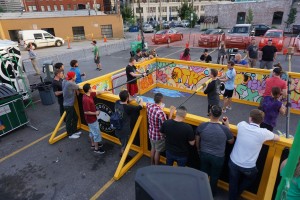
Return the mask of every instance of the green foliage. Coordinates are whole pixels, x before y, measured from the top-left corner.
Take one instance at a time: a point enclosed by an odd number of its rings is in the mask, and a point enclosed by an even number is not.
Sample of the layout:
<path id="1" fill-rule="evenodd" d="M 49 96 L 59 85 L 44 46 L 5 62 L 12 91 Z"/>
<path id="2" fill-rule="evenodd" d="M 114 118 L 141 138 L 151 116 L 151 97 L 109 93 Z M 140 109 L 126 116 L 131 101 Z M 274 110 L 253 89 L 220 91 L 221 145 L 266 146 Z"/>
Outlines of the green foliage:
<path id="1" fill-rule="evenodd" d="M 288 27 L 295 22 L 297 11 L 297 9 L 295 8 L 291 8 L 290 13 L 289 13 L 287 21 L 285 21 L 287 27 Z"/>
<path id="2" fill-rule="evenodd" d="M 121 13 L 124 21 L 130 21 L 133 17 L 133 13 L 132 9 L 128 6 L 125 6 L 121 8 Z"/>
<path id="3" fill-rule="evenodd" d="M 193 10 L 192 5 L 187 3 L 187 1 L 184 1 L 181 5 L 181 6 L 178 10 L 178 16 L 182 19 L 180 20 L 184 20 L 184 19 L 189 21 L 192 27 L 194 27 L 196 24 L 199 18 L 198 17 L 195 11 Z M 191 13 L 193 13 L 193 21 L 191 18 Z"/>
<path id="4" fill-rule="evenodd" d="M 246 18 L 246 23 L 248 24 L 252 24 L 253 20 L 253 16 L 254 18 L 253 13 L 253 12 L 251 8 L 249 8 L 248 11 Z"/>
<path id="5" fill-rule="evenodd" d="M 0 9 L 0 13 L 4 12 L 4 10 L 1 6 Z"/>

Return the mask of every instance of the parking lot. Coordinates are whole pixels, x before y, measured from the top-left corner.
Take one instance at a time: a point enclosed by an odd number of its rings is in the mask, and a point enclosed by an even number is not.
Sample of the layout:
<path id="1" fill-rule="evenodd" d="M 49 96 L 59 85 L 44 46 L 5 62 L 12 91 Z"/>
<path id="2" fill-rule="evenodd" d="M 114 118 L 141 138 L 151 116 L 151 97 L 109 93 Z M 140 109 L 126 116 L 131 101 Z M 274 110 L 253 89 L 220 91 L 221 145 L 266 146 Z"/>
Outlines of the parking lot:
<path id="1" fill-rule="evenodd" d="M 102 200 L 131 200 L 135 198 L 135 189 L 134 176 L 138 168 L 149 165 L 150 161 L 148 157 L 144 157 L 120 180 L 115 182 L 112 178 L 119 161 L 119 146 L 108 141 L 104 141 L 104 148 L 106 153 L 102 155 L 96 155 L 90 150 L 90 146 L 88 142 L 88 135 L 85 131 L 79 140 L 64 139 L 53 145 L 48 144 L 48 140 L 59 119 L 59 111 L 57 103 L 46 107 L 40 103 L 38 91 L 34 91 L 33 95 L 34 107 L 29 107 L 27 111 L 31 124 L 39 129 L 37 132 L 29 127 L 23 127 L 5 136 L 0 138 L 0 199 L 20 200 L 23 199 L 52 199 L 77 200 L 89 199 L 93 197 L 97 197 Z M 124 67 L 127 65 L 129 57 L 129 50 L 115 53 L 111 55 L 103 56 L 101 60 L 103 67 L 102 71 L 96 71 L 96 67 L 92 59 L 80 60 L 79 65 L 81 71 L 86 73 L 86 80 L 100 76 Z M 185 44 L 177 46 L 172 46 L 162 45 L 150 46 L 150 48 L 155 48 L 159 56 L 162 57 L 178 59 L 180 53 L 184 50 Z M 242 120 L 247 120 L 247 113 L 254 107 L 245 105 L 233 104 L 233 111 L 228 114 L 231 123 L 235 124 Z M 191 100 L 187 106 L 192 113 L 202 116 L 206 116 L 206 98 L 198 96 Z M 191 59 L 196 62 L 203 51 L 203 48 L 191 48 Z M 292 69 L 296 72 L 300 72 L 300 60 L 295 55 L 292 60 Z M 298 116 L 292 115 L 291 120 L 291 133 L 295 132 Z M 177 101 L 184 101 L 184 98 L 175 100 L 171 98 L 166 98 L 166 106 L 177 103 Z M 287 62 L 284 55 L 279 55 L 278 59 L 286 70 L 287 68 Z M 30 84 L 40 83 L 39 77 L 29 75 Z M 215 49 L 208 49 L 215 63 L 217 59 L 217 53 Z M 227 199 L 227 193 L 221 190 L 220 193 L 215 199 Z M 285 118 L 282 117 L 277 129 L 284 130 L 285 124 Z M 36 50 L 42 56 L 48 49 Z M 49 51 L 55 52 L 58 48 L 50 48 Z M 65 62 L 65 69 L 68 70 L 69 64 Z M 66 46 L 61 46 L 58 50 L 66 49 Z M 242 55 L 245 56 L 245 52 L 241 51 Z M 202 107 L 197 109 L 199 103 Z M 60 131 L 64 131 L 64 125 Z M 148 93 L 150 97 L 154 94 Z M 80 48 L 79 42 L 77 47 Z M 89 45 L 86 41 L 85 45 Z"/>

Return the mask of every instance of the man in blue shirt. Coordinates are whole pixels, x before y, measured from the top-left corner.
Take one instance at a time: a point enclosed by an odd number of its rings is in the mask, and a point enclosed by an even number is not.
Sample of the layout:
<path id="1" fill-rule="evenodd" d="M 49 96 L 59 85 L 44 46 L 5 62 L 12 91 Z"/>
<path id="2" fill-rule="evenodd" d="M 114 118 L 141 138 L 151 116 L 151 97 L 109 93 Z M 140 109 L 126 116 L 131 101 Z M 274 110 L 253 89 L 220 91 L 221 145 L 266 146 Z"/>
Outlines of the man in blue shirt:
<path id="1" fill-rule="evenodd" d="M 70 71 L 71 71 L 75 72 L 76 76 L 76 78 L 75 83 L 77 84 L 82 82 L 82 76 L 85 76 L 85 73 L 82 73 L 82 75 L 78 66 L 78 61 L 76 60 L 72 60 L 70 63 L 71 66 Z"/>
<path id="2" fill-rule="evenodd" d="M 232 98 L 234 90 L 234 83 L 236 75 L 236 72 L 234 68 L 234 62 L 230 61 L 229 61 L 227 65 L 228 69 L 228 71 L 219 79 L 221 82 L 225 82 L 225 91 L 223 95 L 224 99 L 224 102 L 222 112 L 225 113 L 226 113 L 227 108 L 229 110 L 233 109 L 231 107 L 232 102 Z"/>
<path id="3" fill-rule="evenodd" d="M 241 54 L 236 54 L 235 57 L 234 62 L 236 66 L 245 67 L 249 68 L 249 66 L 248 62 L 244 59 L 243 60 Z M 249 78 L 250 74 L 245 72 L 244 74 L 243 72 L 244 78 L 244 83 L 248 83 L 247 82 Z"/>

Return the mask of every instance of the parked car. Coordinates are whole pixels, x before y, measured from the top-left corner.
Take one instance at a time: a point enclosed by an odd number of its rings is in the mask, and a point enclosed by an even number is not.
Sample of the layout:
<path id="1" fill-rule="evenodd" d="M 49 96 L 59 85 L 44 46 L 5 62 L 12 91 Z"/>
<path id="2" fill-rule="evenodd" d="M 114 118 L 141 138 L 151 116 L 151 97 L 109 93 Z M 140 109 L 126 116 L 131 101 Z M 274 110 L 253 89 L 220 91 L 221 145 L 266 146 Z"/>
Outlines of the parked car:
<path id="1" fill-rule="evenodd" d="M 56 37 L 52 35 L 46 31 L 42 30 L 21 30 L 23 31 L 19 31 L 19 39 L 21 46 L 23 46 L 25 49 L 29 43 L 32 43 L 32 45 L 34 49 L 36 48 L 52 46 L 56 46 L 58 47 L 63 45 L 65 41 L 61 38 L 60 37 Z"/>
<path id="2" fill-rule="evenodd" d="M 255 32 L 255 36 L 262 36 L 270 29 L 272 28 L 264 24 L 254 24 L 253 27 Z"/>
<path id="3" fill-rule="evenodd" d="M 296 51 L 300 51 L 300 34 L 296 37 L 295 41 L 296 39 L 295 43 Z"/>
<path id="4" fill-rule="evenodd" d="M 182 20 L 181 23 L 183 27 L 190 27 L 190 22 L 187 20 Z"/>
<path id="5" fill-rule="evenodd" d="M 232 29 L 228 31 L 228 33 L 225 38 L 225 43 L 227 48 L 235 48 L 246 49 L 250 43 L 251 37 L 252 36 L 254 35 L 254 30 L 251 24 L 236 24 Z"/>
<path id="6" fill-rule="evenodd" d="M 219 46 L 220 42 L 225 40 L 225 34 L 223 30 L 221 29 L 207 29 L 205 32 L 201 33 L 199 37 L 198 44 L 201 47 L 215 47 Z"/>
<path id="7" fill-rule="evenodd" d="M 167 21 L 163 23 L 163 29 L 166 29 L 175 28 L 175 23 L 173 22 L 169 22 Z"/>
<path id="8" fill-rule="evenodd" d="M 183 27 L 182 23 L 180 22 L 182 21 L 174 21 L 175 28 L 176 27 Z"/>
<path id="9" fill-rule="evenodd" d="M 168 44 L 174 41 L 179 41 L 183 39 L 183 34 L 173 29 L 169 29 L 167 30 L 163 30 L 156 32 L 152 38 L 152 42 L 156 44 L 161 43 L 168 43 Z"/>
<path id="10" fill-rule="evenodd" d="M 125 32 L 129 31 L 129 26 L 125 24 L 123 26 L 124 33 Z"/>
<path id="11" fill-rule="evenodd" d="M 153 26 L 149 24 L 145 24 L 144 26 L 143 24 L 143 32 L 146 32 L 144 33 L 149 32 L 153 33 L 154 31 L 154 30 Z"/>
<path id="12" fill-rule="evenodd" d="M 300 34 L 300 25 L 293 25 L 292 28 L 292 33 L 295 34 Z"/>
<path id="13" fill-rule="evenodd" d="M 136 25 L 131 25 L 129 28 L 129 32 L 138 32 L 139 31 L 139 27 Z"/>
<path id="14" fill-rule="evenodd" d="M 283 30 L 275 29 L 270 29 L 272 30 L 268 30 L 260 41 L 259 43 L 259 47 L 260 51 L 268 42 L 268 39 L 271 38 L 272 40 L 273 45 L 276 46 L 277 50 L 280 51 L 282 50 L 283 46 L 284 39 Z"/>
<path id="15" fill-rule="evenodd" d="M 159 26 L 159 22 L 154 20 L 153 20 L 149 22 L 150 26 L 151 24 L 153 28 L 154 26 L 154 28 L 158 26 Z"/>

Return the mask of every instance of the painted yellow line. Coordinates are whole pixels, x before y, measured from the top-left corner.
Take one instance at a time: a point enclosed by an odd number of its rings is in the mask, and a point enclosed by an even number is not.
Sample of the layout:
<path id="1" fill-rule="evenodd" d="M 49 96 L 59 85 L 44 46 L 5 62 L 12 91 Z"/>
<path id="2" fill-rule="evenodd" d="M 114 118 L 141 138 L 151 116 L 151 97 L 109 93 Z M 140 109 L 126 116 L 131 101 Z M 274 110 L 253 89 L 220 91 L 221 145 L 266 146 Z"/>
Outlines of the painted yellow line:
<path id="1" fill-rule="evenodd" d="M 97 192 L 94 196 L 89 199 L 91 200 L 96 200 L 110 187 L 115 181 L 113 178 L 111 179 Z"/>
<path id="2" fill-rule="evenodd" d="M 49 133 L 46 135 L 40 138 L 25 146 L 21 148 L 6 156 L 0 159 L 0 163 L 1 163 L 9 158 L 14 156 L 19 153 L 27 149 L 37 143 L 49 137 L 52 133 L 53 132 Z M 59 130 L 63 129 L 66 126 L 62 126 Z"/>

